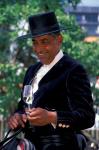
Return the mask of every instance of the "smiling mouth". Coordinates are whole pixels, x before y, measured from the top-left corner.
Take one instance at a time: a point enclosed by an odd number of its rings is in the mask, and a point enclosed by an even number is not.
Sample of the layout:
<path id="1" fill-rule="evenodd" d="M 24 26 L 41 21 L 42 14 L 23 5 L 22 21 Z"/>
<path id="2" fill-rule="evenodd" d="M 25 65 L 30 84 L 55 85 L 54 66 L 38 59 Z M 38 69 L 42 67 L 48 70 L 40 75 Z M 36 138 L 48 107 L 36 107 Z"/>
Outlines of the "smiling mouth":
<path id="1" fill-rule="evenodd" d="M 42 56 L 45 55 L 41 53 L 37 55 Z"/>
<path id="2" fill-rule="evenodd" d="M 38 53 L 38 56 L 44 56 L 44 58 L 47 54 L 48 55 L 47 51 L 46 53 Z"/>

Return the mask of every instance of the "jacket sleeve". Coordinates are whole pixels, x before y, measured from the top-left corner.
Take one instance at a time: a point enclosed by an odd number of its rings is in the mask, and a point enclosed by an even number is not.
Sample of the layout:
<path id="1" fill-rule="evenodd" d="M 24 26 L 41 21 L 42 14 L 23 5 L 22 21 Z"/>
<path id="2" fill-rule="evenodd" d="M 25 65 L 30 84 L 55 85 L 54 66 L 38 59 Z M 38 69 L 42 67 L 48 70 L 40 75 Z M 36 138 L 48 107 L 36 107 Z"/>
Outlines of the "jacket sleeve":
<path id="1" fill-rule="evenodd" d="M 80 65 L 79 65 L 74 69 L 73 69 L 71 73 L 70 72 L 67 82 L 67 94 L 68 92 L 67 96 L 71 109 L 70 111 L 58 111 L 57 113 L 58 119 L 57 123 L 57 127 L 62 127 L 72 128 L 74 130 L 81 130 L 92 127 L 94 125 L 95 117 L 95 113 L 93 109 L 93 103 L 91 91 L 90 84 L 88 77 L 84 68 Z"/>

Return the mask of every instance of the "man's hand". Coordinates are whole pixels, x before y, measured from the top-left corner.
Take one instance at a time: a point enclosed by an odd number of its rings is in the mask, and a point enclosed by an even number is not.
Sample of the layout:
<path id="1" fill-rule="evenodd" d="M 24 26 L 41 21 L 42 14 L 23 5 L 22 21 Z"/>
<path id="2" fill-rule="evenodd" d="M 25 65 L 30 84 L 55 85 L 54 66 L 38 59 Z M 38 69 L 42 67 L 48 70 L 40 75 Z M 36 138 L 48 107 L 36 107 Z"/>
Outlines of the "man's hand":
<path id="1" fill-rule="evenodd" d="M 8 121 L 8 125 L 11 129 L 15 129 L 20 126 L 24 128 L 25 126 L 25 124 L 27 120 L 27 116 L 24 114 L 15 113 L 13 116 L 9 117 Z"/>
<path id="2" fill-rule="evenodd" d="M 27 118 L 31 124 L 37 126 L 41 126 L 46 125 L 52 123 L 56 124 L 57 120 L 57 113 L 52 111 L 49 111 L 45 109 L 39 108 L 33 108 L 29 110 L 28 113 Z"/>

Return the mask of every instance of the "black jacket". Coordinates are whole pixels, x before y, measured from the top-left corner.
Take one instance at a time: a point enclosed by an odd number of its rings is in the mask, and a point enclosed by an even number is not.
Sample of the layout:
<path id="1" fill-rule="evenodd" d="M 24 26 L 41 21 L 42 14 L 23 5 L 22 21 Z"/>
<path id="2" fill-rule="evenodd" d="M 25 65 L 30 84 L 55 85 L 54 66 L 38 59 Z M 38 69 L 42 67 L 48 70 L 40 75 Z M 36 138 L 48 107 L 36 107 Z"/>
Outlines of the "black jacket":
<path id="1" fill-rule="evenodd" d="M 56 135 L 71 133 L 76 131 L 77 132 L 84 129 L 92 127 L 94 123 L 95 118 L 95 114 L 93 108 L 93 102 L 91 93 L 89 80 L 85 70 L 82 65 L 67 55 L 64 55 L 58 63 L 43 77 L 39 83 L 39 88 L 37 91 L 34 95 L 33 107 L 41 107 L 50 110 L 57 111 L 57 115 L 58 117 L 56 129 L 53 128 L 51 124 L 45 126 L 39 127 L 35 127 L 35 131 L 36 135 Z M 24 80 L 23 86 L 31 83 L 37 71 L 42 65 L 41 63 L 37 63 L 37 64 L 30 66 L 26 73 Z M 19 104 L 18 111 L 24 109 L 25 104 L 21 98 L 21 100 Z M 29 130 L 25 130 L 26 134 L 29 136 Z M 30 133 L 31 136 L 33 134 L 31 133 Z"/>

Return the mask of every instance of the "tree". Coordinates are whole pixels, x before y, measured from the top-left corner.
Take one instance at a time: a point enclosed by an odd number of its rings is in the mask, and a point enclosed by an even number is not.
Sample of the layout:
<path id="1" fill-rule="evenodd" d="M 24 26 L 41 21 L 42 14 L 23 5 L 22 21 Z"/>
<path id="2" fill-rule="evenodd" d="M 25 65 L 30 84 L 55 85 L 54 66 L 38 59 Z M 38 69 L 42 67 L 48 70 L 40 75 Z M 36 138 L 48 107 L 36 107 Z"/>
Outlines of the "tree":
<path id="1" fill-rule="evenodd" d="M 3 114 L 4 116 L 8 116 L 10 111 L 11 114 L 13 112 L 15 107 L 17 106 L 17 102 L 20 98 L 21 91 L 20 93 L 22 86 L 22 81 L 26 68 L 21 64 L 15 64 L 17 65 L 9 64 L 0 64 L 0 114 Z"/>

